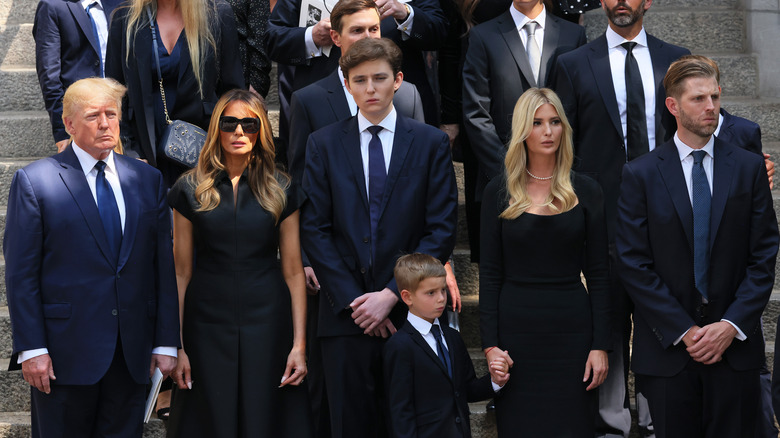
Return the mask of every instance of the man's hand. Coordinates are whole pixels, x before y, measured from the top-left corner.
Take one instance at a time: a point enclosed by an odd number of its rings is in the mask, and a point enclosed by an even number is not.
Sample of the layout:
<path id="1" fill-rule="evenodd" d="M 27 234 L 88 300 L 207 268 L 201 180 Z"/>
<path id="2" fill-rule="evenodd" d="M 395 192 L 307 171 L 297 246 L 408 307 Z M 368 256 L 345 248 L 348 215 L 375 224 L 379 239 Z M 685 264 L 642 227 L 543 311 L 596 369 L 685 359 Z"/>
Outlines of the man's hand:
<path id="1" fill-rule="evenodd" d="M 585 373 L 583 378 L 583 382 L 587 382 L 590 377 L 592 372 L 592 381 L 586 389 L 587 392 L 598 387 L 604 382 L 608 374 L 608 359 L 607 352 L 603 350 L 591 350 L 586 362 Z"/>
<path id="2" fill-rule="evenodd" d="M 457 281 L 451 266 L 449 262 L 444 265 L 446 273 L 446 281 L 447 287 L 451 296 L 453 311 L 460 312 L 461 310 L 461 297 L 457 283 Z"/>
<path id="3" fill-rule="evenodd" d="M 397 331 L 393 324 L 389 318 L 385 318 L 377 327 L 368 334 L 372 336 L 387 338 L 393 335 Z"/>
<path id="4" fill-rule="evenodd" d="M 396 19 L 399 23 L 405 21 L 409 14 L 404 4 L 396 0 L 377 0 L 376 4 L 379 9 L 381 15 L 380 20 L 391 16 Z"/>
<path id="5" fill-rule="evenodd" d="M 765 159 L 765 163 L 769 181 L 770 189 L 770 190 L 773 189 L 773 176 L 775 172 L 775 166 L 774 162 L 770 160 L 770 155 L 766 153 L 763 154 L 763 155 Z"/>
<path id="6" fill-rule="evenodd" d="M 68 139 L 54 143 L 57 149 L 58 154 L 59 153 L 65 150 L 66 146 L 69 144 L 70 140 Z"/>
<path id="7" fill-rule="evenodd" d="M 450 146 L 452 149 L 455 141 L 459 134 L 459 124 L 440 124 L 440 129 L 448 135 Z"/>
<path id="8" fill-rule="evenodd" d="M 320 285 L 312 267 L 306 266 L 304 270 L 306 281 L 306 288 L 308 295 L 317 295 L 320 290 Z"/>
<path id="9" fill-rule="evenodd" d="M 177 358 L 170 356 L 158 354 L 152 354 L 151 362 L 150 367 L 150 378 L 154 373 L 155 368 L 159 368 L 163 376 L 163 378 L 167 378 L 176 368 L 177 364 Z"/>
<path id="10" fill-rule="evenodd" d="M 29 359 L 22 362 L 22 372 L 25 381 L 43 393 L 50 394 L 51 390 L 50 380 L 56 380 L 53 370 L 52 362 L 49 354 L 44 354 Z"/>
<path id="11" fill-rule="evenodd" d="M 333 44 L 330 34 L 331 26 L 330 19 L 325 18 L 321 20 L 313 26 L 312 31 L 312 39 L 316 46 L 320 48 L 330 46 Z"/>
<path id="12" fill-rule="evenodd" d="M 694 345 L 687 348 L 689 355 L 696 361 L 707 365 L 715 363 L 721 360 L 724 352 L 729 347 L 737 333 L 736 329 L 726 321 L 721 321 L 704 326 L 694 332 L 693 337 Z"/>
<path id="13" fill-rule="evenodd" d="M 371 334 L 387 317 L 393 307 L 397 303 L 398 298 L 392 290 L 386 288 L 381 291 L 366 293 L 358 297 L 349 305 L 353 309 L 352 317 L 357 325 L 363 329 L 365 334 Z"/>
<path id="14" fill-rule="evenodd" d="M 694 335 L 700 328 L 699 326 L 695 325 L 694 325 L 687 331 L 682 340 L 688 348 L 692 347 L 696 342 L 694 339 Z"/>

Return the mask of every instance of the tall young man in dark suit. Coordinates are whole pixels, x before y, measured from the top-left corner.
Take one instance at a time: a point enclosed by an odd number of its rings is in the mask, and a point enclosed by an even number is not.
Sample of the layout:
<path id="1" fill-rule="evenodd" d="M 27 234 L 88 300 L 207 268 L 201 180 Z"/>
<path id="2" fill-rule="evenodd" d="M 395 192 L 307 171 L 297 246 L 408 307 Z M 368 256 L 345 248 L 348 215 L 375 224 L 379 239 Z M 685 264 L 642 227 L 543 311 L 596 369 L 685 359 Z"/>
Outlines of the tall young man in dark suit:
<path id="1" fill-rule="evenodd" d="M 765 349 L 760 319 L 773 287 L 775 262 L 780 238 L 763 158 L 712 136 L 718 124 L 720 93 L 715 70 L 703 57 L 686 57 L 672 64 L 665 77 L 666 106 L 678 123 L 674 139 L 624 166 L 618 208 L 616 240 L 620 277 L 635 305 L 635 323 L 632 368 L 637 377 L 637 387 L 647 397 L 657 437 L 755 437 L 759 392 L 759 372 L 764 360 Z"/>
<path id="2" fill-rule="evenodd" d="M 87 78 L 70 85 L 63 98 L 63 122 L 73 141 L 63 153 L 30 164 L 15 174 L 10 190 L 4 241 L 7 293 L 14 340 L 11 368 L 21 366 L 24 379 L 32 385 L 32 437 L 91 436 L 142 437 L 145 393 L 151 370 L 158 366 L 165 376 L 175 367 L 179 336 L 178 303 L 172 253 L 170 210 L 166 201 L 166 190 L 161 173 L 145 163 L 112 152 L 119 140 L 120 107 L 125 87 L 111 79 Z"/>
<path id="3" fill-rule="evenodd" d="M 604 191 L 611 263 L 615 264 L 614 235 L 616 210 L 621 171 L 627 161 L 662 144 L 674 129 L 674 121 L 664 107 L 665 93 L 661 82 L 670 64 L 681 56 L 690 53 L 686 49 L 669 44 L 647 34 L 643 27 L 643 17 L 652 4 L 652 0 L 606 0 L 601 3 L 610 22 L 605 34 L 581 48 L 560 57 L 551 84 L 560 97 L 574 132 L 575 170 L 589 175 L 600 183 Z M 609 354 L 610 374 L 599 390 L 599 418 L 597 422 L 597 437 L 627 437 L 631 426 L 627 385 L 632 306 L 616 275 L 616 270 L 612 268 L 613 276 L 611 285 L 614 329 L 613 351 Z M 644 399 L 638 394 L 639 426 L 648 437 L 652 435 L 651 423 Z M 627 76 L 627 65 L 631 67 L 632 74 Z M 632 49 L 628 56 L 629 45 Z"/>
<path id="4" fill-rule="evenodd" d="M 36 68 L 46 108 L 50 116 L 54 140 L 59 152 L 65 147 L 69 138 L 62 121 L 62 99 L 66 89 L 77 80 L 89 77 L 100 77 L 104 75 L 103 65 L 105 60 L 108 25 L 114 7 L 119 4 L 119 0 L 41 0 L 37 6 L 33 29 L 33 35 L 36 45 Z"/>
<path id="5" fill-rule="evenodd" d="M 314 132 L 308 139 L 303 185 L 309 199 L 302 209 L 302 241 L 314 269 L 324 287 L 320 293 L 320 312 L 318 332 L 321 342 L 333 437 L 383 437 L 387 432 L 383 419 L 383 390 L 380 354 L 385 340 L 403 321 L 403 312 L 390 313 L 399 301 L 398 289 L 393 278 L 394 261 L 403 253 L 420 252 L 432 255 L 444 263 L 454 247 L 457 207 L 457 192 L 447 136 L 441 131 L 397 114 L 393 106 L 393 95 L 402 82 L 400 51 L 390 40 L 366 38 L 355 43 L 339 61 L 359 110 L 356 116 Z"/>
<path id="6" fill-rule="evenodd" d="M 507 12 L 472 29 L 469 34 L 469 45 L 463 69 L 463 103 L 464 125 L 479 163 L 480 172 L 476 185 L 476 200 L 480 202 L 482 193 L 488 181 L 503 172 L 506 147 L 511 136 L 511 122 L 515 104 L 524 91 L 532 87 L 544 87 L 549 83 L 557 57 L 586 43 L 585 31 L 582 27 L 549 14 L 542 0 L 515 0 Z"/>

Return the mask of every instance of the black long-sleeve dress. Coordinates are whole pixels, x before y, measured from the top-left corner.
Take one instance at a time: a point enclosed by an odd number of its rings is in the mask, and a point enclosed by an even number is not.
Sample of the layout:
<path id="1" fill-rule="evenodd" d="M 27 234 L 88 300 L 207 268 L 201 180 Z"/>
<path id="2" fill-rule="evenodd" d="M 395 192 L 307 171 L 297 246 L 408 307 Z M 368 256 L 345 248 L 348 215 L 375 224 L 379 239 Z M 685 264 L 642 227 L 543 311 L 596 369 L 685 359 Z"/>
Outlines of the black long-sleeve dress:
<path id="1" fill-rule="evenodd" d="M 488 184 L 483 197 L 481 230 L 482 248 L 480 271 L 480 325 L 483 348 L 495 346 L 508 351 L 514 362 L 509 381 L 496 401 L 496 412 L 499 436 L 510 437 L 554 436 L 559 437 L 593 437 L 597 390 L 586 392 L 587 383 L 582 382 L 589 351 L 610 349 L 607 236 L 602 193 L 598 183 L 587 177 L 574 173 L 573 184 L 579 203 L 569 211 L 549 216 L 524 213 L 514 220 L 499 219 L 499 215 L 508 205 L 504 178 L 496 178 Z M 587 291 L 581 281 L 580 272 L 586 274 Z"/>

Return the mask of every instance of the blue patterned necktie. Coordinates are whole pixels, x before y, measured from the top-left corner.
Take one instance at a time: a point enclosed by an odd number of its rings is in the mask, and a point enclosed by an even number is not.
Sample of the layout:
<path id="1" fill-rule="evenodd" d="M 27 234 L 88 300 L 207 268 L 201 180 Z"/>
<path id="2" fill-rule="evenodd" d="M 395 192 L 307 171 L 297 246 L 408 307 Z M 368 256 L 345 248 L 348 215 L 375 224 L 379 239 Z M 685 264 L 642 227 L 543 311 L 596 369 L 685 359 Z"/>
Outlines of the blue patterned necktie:
<path id="1" fill-rule="evenodd" d="M 711 206 L 711 195 L 708 180 L 703 165 L 703 160 L 707 153 L 702 150 L 691 152 L 694 160 L 692 171 L 692 194 L 694 245 L 694 264 L 695 286 L 705 299 L 707 299 L 709 281 L 708 277 L 710 253 L 710 228 Z"/>
<path id="2" fill-rule="evenodd" d="M 387 176 L 383 150 L 381 141 L 378 134 L 384 129 L 380 126 L 371 126 L 366 129 L 371 133 L 372 137 L 368 146 L 368 180 L 369 191 L 368 195 L 369 201 L 370 224 L 371 230 L 371 254 L 372 264 L 375 257 L 375 252 L 377 236 L 376 234 L 380 212 L 381 204 L 384 193 L 385 184 Z"/>
<path id="3" fill-rule="evenodd" d="M 96 1 L 87 6 L 86 11 L 90 19 L 95 40 L 97 44 L 98 50 L 98 57 L 100 60 L 100 76 L 104 78 L 104 73 L 103 64 L 104 60 L 102 59 L 101 46 L 99 34 L 97 27 L 96 22 L 92 15 L 92 11 L 96 11 L 101 12 L 99 8 L 95 8 L 99 5 Z"/>
<path id="4" fill-rule="evenodd" d="M 119 250 L 121 245 L 122 235 L 121 223 L 118 206 L 112 189 L 106 178 L 105 171 L 106 163 L 103 161 L 98 161 L 95 166 L 98 172 L 96 179 L 96 193 L 98 210 L 103 224 L 105 233 L 111 250 L 115 258 L 118 258 Z"/>
<path id="5" fill-rule="evenodd" d="M 448 375 L 452 378 L 452 368 L 449 355 L 449 351 L 444 345 L 442 341 L 442 336 L 440 326 L 437 324 L 432 324 L 431 332 L 434 336 L 436 340 L 437 346 L 437 354 L 447 370 Z"/>

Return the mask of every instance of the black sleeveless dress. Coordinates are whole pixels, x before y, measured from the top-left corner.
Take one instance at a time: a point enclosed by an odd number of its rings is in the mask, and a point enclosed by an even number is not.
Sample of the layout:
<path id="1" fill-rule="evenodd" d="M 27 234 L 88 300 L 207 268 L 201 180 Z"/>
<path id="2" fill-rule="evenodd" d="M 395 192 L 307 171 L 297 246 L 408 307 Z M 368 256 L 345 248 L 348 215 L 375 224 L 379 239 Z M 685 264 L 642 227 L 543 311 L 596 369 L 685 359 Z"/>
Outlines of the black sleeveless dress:
<path id="1" fill-rule="evenodd" d="M 483 347 L 497 346 L 508 351 L 514 362 L 509 381 L 496 401 L 496 413 L 499 437 L 593 437 L 598 390 L 584 391 L 589 382 L 582 382 L 589 351 L 593 349 L 609 350 L 608 254 L 603 199 L 600 187 L 591 178 L 575 175 L 573 181 L 579 203 L 570 211 L 549 216 L 524 213 L 514 220 L 505 220 L 498 217 L 508 204 L 503 178 L 496 178 L 486 187 L 482 209 L 482 253 L 480 269 L 480 324 Z M 588 285 L 587 291 L 581 282 L 580 272 L 585 274 Z"/>
<path id="2" fill-rule="evenodd" d="M 283 277 L 277 255 L 279 244 L 279 228 L 271 214 L 262 208 L 248 187 L 246 172 L 239 180 L 237 202 L 234 208 L 232 184 L 223 172 L 214 184 L 221 196 L 221 203 L 210 212 L 194 212 L 198 205 L 194 197 L 194 189 L 182 178 L 174 185 L 168 196 L 170 206 L 192 222 L 196 257 L 184 304 L 183 343 L 191 364 L 193 384 L 192 390 L 177 390 L 173 398 L 168 437 L 311 437 L 306 385 L 279 387 L 293 339 L 290 294 Z M 297 210 L 305 197 L 296 185 L 287 190 L 287 204 L 279 222 Z"/>

